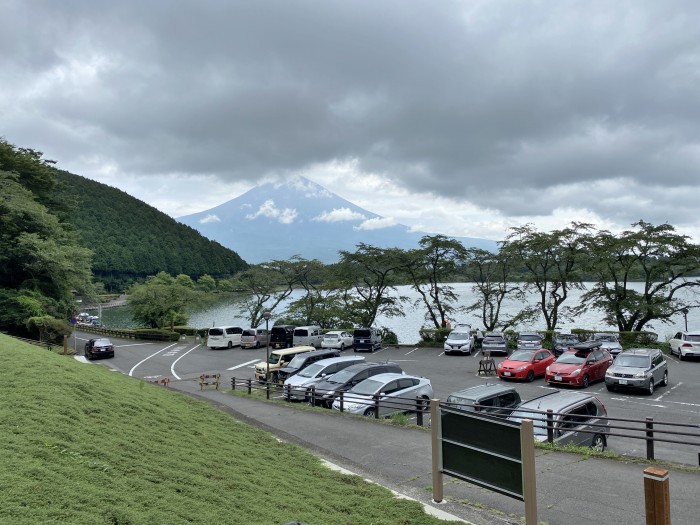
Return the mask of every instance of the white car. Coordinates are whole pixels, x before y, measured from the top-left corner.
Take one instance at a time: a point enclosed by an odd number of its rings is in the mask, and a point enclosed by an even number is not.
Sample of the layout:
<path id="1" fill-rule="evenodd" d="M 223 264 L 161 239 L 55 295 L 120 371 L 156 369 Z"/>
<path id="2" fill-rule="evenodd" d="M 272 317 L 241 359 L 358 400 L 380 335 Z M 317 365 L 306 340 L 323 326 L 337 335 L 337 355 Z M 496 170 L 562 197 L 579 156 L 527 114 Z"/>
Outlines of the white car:
<path id="1" fill-rule="evenodd" d="M 700 357 L 700 332 L 685 332 L 677 332 L 669 341 L 670 349 L 671 354 L 676 354 L 682 360 L 688 357 Z"/>
<path id="2" fill-rule="evenodd" d="M 334 357 L 321 360 L 308 366 L 284 381 L 284 386 L 283 395 L 285 399 L 292 401 L 303 401 L 308 400 L 309 392 L 310 388 L 326 378 L 338 372 L 351 365 L 364 361 L 365 357 L 359 356 L 351 355 L 349 356 Z"/>
<path id="3" fill-rule="evenodd" d="M 458 353 L 465 353 L 471 356 L 474 346 L 474 338 L 471 333 L 471 327 L 468 325 L 457 325 L 448 335 L 444 342 L 443 347 L 445 354 Z"/>
<path id="4" fill-rule="evenodd" d="M 321 348 L 327 348 L 336 349 L 342 352 L 346 349 L 353 346 L 353 334 L 346 331 L 330 331 L 324 335 L 321 344 Z"/>
<path id="5" fill-rule="evenodd" d="M 371 377 L 362 381 L 343 394 L 343 410 L 350 413 L 375 417 L 377 405 L 380 417 L 399 412 L 408 412 L 416 409 L 419 397 L 423 406 L 427 408 L 429 401 L 433 395 L 432 383 L 427 378 L 396 373 L 383 373 Z M 334 400 L 332 407 L 336 410 L 340 410 L 340 396 Z"/>

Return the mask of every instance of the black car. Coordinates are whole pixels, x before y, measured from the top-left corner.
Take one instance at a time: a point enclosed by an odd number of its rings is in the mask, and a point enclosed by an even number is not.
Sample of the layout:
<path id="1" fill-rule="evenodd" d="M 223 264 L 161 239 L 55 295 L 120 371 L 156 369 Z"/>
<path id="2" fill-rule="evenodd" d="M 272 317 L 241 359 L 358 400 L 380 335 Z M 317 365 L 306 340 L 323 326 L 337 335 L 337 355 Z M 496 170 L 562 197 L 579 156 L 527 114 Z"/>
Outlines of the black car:
<path id="1" fill-rule="evenodd" d="M 556 334 L 554 338 L 553 345 L 553 353 L 557 357 L 574 346 L 580 342 L 579 337 L 575 334 Z"/>
<path id="2" fill-rule="evenodd" d="M 270 329 L 270 336 L 269 341 L 271 349 L 293 348 L 293 334 L 296 327 L 295 325 L 276 325 Z"/>
<path id="3" fill-rule="evenodd" d="M 315 385 L 314 404 L 323 406 L 330 408 L 338 395 L 349 390 L 355 385 L 368 378 L 375 375 L 385 373 L 404 373 L 399 365 L 391 363 L 364 362 L 352 365 L 332 375 L 327 377 L 322 381 Z"/>
<path id="4" fill-rule="evenodd" d="M 85 345 L 84 356 L 85 354 L 86 359 L 90 360 L 96 357 L 114 357 L 114 347 L 111 341 L 106 338 L 99 338 L 95 339 L 90 339 Z"/>

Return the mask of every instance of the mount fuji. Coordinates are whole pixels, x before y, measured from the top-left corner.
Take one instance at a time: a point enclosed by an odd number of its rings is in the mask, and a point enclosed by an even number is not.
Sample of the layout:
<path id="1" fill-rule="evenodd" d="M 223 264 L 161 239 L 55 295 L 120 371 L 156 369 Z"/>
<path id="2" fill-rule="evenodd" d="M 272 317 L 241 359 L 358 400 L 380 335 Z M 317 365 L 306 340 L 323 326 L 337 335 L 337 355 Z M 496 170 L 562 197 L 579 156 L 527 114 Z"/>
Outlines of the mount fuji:
<path id="1" fill-rule="evenodd" d="M 202 235 L 235 251 L 246 261 L 253 264 L 275 260 L 282 260 L 298 255 L 306 259 L 316 259 L 327 264 L 339 261 L 339 250 L 354 251 L 357 244 L 362 243 L 383 248 L 395 247 L 407 250 L 417 248 L 418 242 L 426 233 L 412 231 L 406 226 L 361 208 L 302 176 L 285 182 L 260 184 L 238 197 L 205 211 L 181 217 L 176 220 L 199 231 Z M 457 237 L 467 248 L 474 247 L 497 251 L 496 241 L 473 238 Z"/>

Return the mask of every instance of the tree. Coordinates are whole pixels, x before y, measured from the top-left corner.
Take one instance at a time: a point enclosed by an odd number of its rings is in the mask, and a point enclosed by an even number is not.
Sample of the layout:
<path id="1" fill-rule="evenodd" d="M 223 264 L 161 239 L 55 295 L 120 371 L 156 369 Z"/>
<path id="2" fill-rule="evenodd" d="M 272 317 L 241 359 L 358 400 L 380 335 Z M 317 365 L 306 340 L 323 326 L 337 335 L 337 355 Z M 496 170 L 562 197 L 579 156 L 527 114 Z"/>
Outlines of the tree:
<path id="1" fill-rule="evenodd" d="M 160 328 L 168 326 L 172 330 L 176 324 L 185 324 L 188 318 L 187 309 L 198 301 L 198 293 L 191 287 L 186 285 L 163 271 L 148 278 L 144 284 L 134 285 L 129 291 L 128 302 L 132 309 L 132 315 L 135 320 L 151 328 Z"/>
<path id="2" fill-rule="evenodd" d="M 534 289 L 539 296 L 538 307 L 545 320 L 547 331 L 555 330 L 562 314 L 566 317 L 572 311 L 561 307 L 567 298 L 570 289 L 583 287 L 581 280 L 582 261 L 584 257 L 584 247 L 581 236 L 592 228 L 589 224 L 572 222 L 568 228 L 547 233 L 536 231 L 532 225 L 512 228 L 501 248 L 507 255 L 513 257 L 520 268 L 520 273 L 528 289 Z M 528 316 L 528 308 L 524 308 L 521 313 Z"/>
<path id="3" fill-rule="evenodd" d="M 479 299 L 466 308 L 466 312 L 479 312 L 485 331 L 494 331 L 498 328 L 504 331 L 513 325 L 530 320 L 534 315 L 533 309 L 523 309 L 518 314 L 503 318 L 501 311 L 503 301 L 507 298 L 524 301 L 525 296 L 522 286 L 511 279 L 513 263 L 512 255 L 505 251 L 495 253 L 481 249 L 473 248 L 468 250 L 465 274 L 470 281 L 474 283 L 472 289 Z"/>
<path id="4" fill-rule="evenodd" d="M 596 283 L 584 296 L 583 309 L 596 308 L 603 312 L 604 321 L 617 326 L 620 331 L 640 331 L 649 326 L 651 321 L 657 320 L 667 323 L 686 308 L 700 307 L 700 301 L 679 298 L 678 291 L 685 289 L 698 289 L 700 282 L 687 277 L 700 267 L 700 246 L 690 243 L 688 236 L 677 234 L 674 227 L 668 224 L 654 225 L 640 220 L 632 225 L 632 229 L 616 235 L 604 230 L 587 237 L 586 246 L 591 255 L 588 268 L 595 275 Z M 642 291 L 634 290 L 635 282 L 641 284 Z"/>
<path id="5" fill-rule="evenodd" d="M 441 328 L 444 322 L 457 310 L 454 304 L 459 300 L 452 287 L 446 284 L 454 275 L 459 262 L 465 258 L 467 252 L 460 242 L 442 235 L 424 236 L 419 242 L 420 248 L 405 252 L 405 260 L 401 270 L 409 277 L 412 287 L 419 293 L 420 297 L 416 302 L 416 306 L 422 304 L 426 309 L 425 317 L 436 328 Z"/>
<path id="6" fill-rule="evenodd" d="M 368 327 L 373 325 L 378 315 L 392 317 L 405 315 L 399 305 L 407 298 L 388 295 L 391 290 L 396 291 L 397 273 L 404 263 L 405 257 L 401 249 L 393 248 L 379 248 L 359 242 L 356 252 L 340 251 L 341 259 L 336 268 L 340 273 L 339 277 L 344 283 L 343 289 L 349 290 L 348 312 L 356 324 Z"/>

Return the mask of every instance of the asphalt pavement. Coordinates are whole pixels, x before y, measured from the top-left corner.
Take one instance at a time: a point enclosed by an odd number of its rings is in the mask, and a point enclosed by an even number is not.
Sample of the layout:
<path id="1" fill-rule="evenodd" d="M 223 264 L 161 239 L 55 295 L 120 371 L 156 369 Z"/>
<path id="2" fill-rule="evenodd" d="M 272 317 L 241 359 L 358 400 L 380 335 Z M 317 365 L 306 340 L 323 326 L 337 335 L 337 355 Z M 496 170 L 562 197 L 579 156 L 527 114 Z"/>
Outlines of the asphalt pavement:
<path id="1" fill-rule="evenodd" d="M 304 405 L 268 401 L 230 394 L 230 377 L 223 377 L 220 392 L 209 386 L 202 392 L 196 380 L 171 381 L 169 387 L 207 401 L 238 419 L 270 432 L 283 440 L 298 444 L 323 459 L 402 494 L 476 525 L 523 524 L 525 510 L 522 502 L 444 475 L 444 503 L 437 505 L 432 502 L 431 451 L 431 434 L 425 429 L 389 425 L 369 419 L 350 417 L 328 410 L 310 410 Z M 550 525 L 645 524 L 643 472 L 652 462 L 585 457 L 577 454 L 536 450 L 536 478 L 539 522 Z M 671 511 L 673 525 L 694 525 L 698 523 L 700 474 L 697 470 L 663 466 L 669 470 Z"/>

